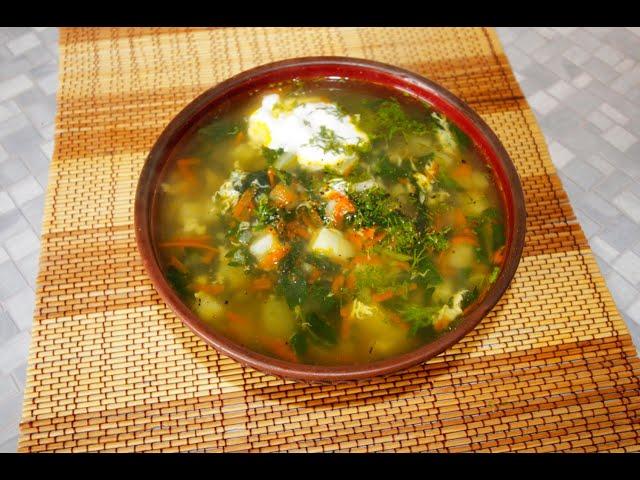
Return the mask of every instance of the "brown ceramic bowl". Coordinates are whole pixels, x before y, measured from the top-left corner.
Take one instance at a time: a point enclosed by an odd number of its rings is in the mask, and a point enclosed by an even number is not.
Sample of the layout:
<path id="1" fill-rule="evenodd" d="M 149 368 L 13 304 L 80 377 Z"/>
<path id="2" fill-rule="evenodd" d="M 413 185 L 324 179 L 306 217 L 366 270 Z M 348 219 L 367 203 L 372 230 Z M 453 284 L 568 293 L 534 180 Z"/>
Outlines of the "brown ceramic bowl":
<path id="1" fill-rule="evenodd" d="M 457 342 L 475 327 L 496 304 L 510 284 L 519 263 L 524 243 L 526 213 L 522 188 L 516 169 L 500 141 L 483 120 L 461 100 L 439 85 L 409 71 L 385 64 L 367 60 L 343 57 L 308 57 L 285 60 L 257 67 L 239 74 L 209 89 L 186 106 L 167 126 L 154 145 L 141 172 L 135 202 L 135 225 L 138 248 L 147 271 L 159 294 L 188 327 L 213 347 L 241 363 L 281 377 L 309 382 L 333 382 L 359 379 L 388 374 L 428 360 Z M 483 297 L 467 308 L 457 326 L 434 341 L 406 354 L 367 364 L 348 366 L 320 366 L 291 363 L 254 352 L 236 343 L 207 327 L 180 299 L 163 276 L 154 245 L 152 223 L 157 188 L 172 151 L 184 134 L 200 122 L 215 108 L 239 93 L 263 87 L 274 82 L 295 78 L 306 79 L 323 77 L 338 77 L 355 79 L 380 85 L 403 92 L 425 101 L 454 121 L 473 141 L 492 167 L 497 185 L 501 193 L 506 219 L 506 233 L 507 239 L 505 263 L 497 280 Z"/>

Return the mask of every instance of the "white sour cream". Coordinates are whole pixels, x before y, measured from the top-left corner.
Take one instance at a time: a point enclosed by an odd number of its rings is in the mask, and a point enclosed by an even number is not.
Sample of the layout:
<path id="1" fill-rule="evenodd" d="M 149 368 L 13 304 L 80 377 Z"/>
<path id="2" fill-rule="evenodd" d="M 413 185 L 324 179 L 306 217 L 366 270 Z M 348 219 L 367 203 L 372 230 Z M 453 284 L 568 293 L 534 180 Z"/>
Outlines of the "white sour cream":
<path id="1" fill-rule="evenodd" d="M 285 153 L 282 160 L 286 163 L 281 168 L 288 166 L 288 160 L 295 156 L 301 168 L 311 171 L 319 171 L 327 168 L 341 174 L 347 173 L 357 160 L 357 156 L 347 147 L 368 143 L 368 136 L 355 125 L 349 115 L 342 114 L 334 104 L 323 102 L 310 102 L 302 103 L 289 110 L 281 111 L 276 108 L 281 97 L 277 94 L 265 95 L 260 107 L 250 115 L 248 123 L 248 136 L 253 143 L 275 150 L 282 149 Z M 331 136 L 331 142 L 326 141 L 327 135 Z"/>

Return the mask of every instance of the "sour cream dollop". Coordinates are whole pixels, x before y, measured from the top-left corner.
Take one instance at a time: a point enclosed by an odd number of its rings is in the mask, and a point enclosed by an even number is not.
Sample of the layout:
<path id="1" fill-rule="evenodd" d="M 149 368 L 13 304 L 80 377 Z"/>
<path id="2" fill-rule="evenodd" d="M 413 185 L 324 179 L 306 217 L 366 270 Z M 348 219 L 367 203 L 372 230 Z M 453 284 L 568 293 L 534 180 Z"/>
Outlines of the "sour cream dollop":
<path id="1" fill-rule="evenodd" d="M 269 94 L 263 98 L 261 106 L 250 115 L 248 123 L 248 137 L 253 143 L 275 150 L 281 149 L 285 152 L 280 160 L 280 168 L 286 167 L 296 160 L 300 167 L 309 171 L 319 171 L 327 168 L 339 174 L 345 174 L 356 164 L 357 156 L 350 147 L 361 146 L 369 142 L 368 136 L 357 127 L 350 116 L 339 111 L 335 104 L 315 101 L 302 102 L 290 109 L 279 109 L 280 96 L 276 94 Z"/>

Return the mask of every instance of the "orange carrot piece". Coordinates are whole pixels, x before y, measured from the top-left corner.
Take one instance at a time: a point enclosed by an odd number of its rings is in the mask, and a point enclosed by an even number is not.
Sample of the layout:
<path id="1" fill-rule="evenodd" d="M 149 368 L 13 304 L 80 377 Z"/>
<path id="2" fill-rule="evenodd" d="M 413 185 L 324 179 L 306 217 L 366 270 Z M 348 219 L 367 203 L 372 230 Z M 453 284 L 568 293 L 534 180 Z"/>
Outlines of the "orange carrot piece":
<path id="1" fill-rule="evenodd" d="M 346 278 L 345 285 L 347 289 L 352 290 L 355 288 L 356 284 L 356 279 L 355 275 L 352 271 Z"/>
<path id="2" fill-rule="evenodd" d="M 403 270 L 408 271 L 412 268 L 411 267 L 409 263 L 405 261 L 400 261 L 396 260 L 395 262 L 394 260 L 394 265 Z"/>
<path id="3" fill-rule="evenodd" d="M 381 258 L 377 256 L 357 255 L 350 261 L 354 265 L 363 264 L 376 265 L 380 265 L 384 263 Z"/>
<path id="4" fill-rule="evenodd" d="M 289 251 L 291 246 L 284 245 L 277 248 L 272 252 L 265 256 L 259 263 L 260 267 L 265 270 L 270 270 L 274 268 L 282 258 L 284 258 Z"/>
<path id="5" fill-rule="evenodd" d="M 236 135 L 236 136 L 234 140 L 234 144 L 237 145 L 241 143 L 243 141 L 245 137 L 245 133 L 242 131 Z"/>
<path id="6" fill-rule="evenodd" d="M 189 184 L 193 185 L 197 184 L 197 179 L 195 175 L 191 169 L 191 167 L 200 163 L 200 158 L 188 157 L 180 159 L 176 162 L 178 171 L 179 171 L 183 178 L 185 178 Z"/>
<path id="7" fill-rule="evenodd" d="M 289 222 L 286 227 L 287 233 L 291 236 L 297 236 L 306 239 L 310 239 L 310 234 L 308 230 L 304 225 L 297 221 Z"/>
<path id="8" fill-rule="evenodd" d="M 249 219 L 252 210 L 254 206 L 253 199 L 255 192 L 253 188 L 248 188 L 250 189 L 245 190 L 232 210 L 232 214 L 237 220 L 245 221 Z"/>
<path id="9" fill-rule="evenodd" d="M 201 249 L 208 250 L 214 254 L 218 252 L 217 248 L 202 243 L 194 240 L 182 239 L 184 240 L 177 240 L 166 242 L 161 243 L 158 245 L 162 248 L 182 248 L 186 247 L 193 248 L 197 248 Z"/>
<path id="10" fill-rule="evenodd" d="M 282 183 L 278 183 L 272 190 L 270 194 L 270 197 L 274 204 L 279 208 L 290 208 L 294 206 L 298 199 L 298 195 L 294 190 Z"/>
<path id="11" fill-rule="evenodd" d="M 268 350 L 275 354 L 282 359 L 292 362 L 298 362 L 298 359 L 290 345 L 288 345 L 284 340 L 278 339 L 265 338 L 263 341 Z"/>
<path id="12" fill-rule="evenodd" d="M 172 255 L 170 258 L 168 263 L 182 273 L 186 273 L 187 269 L 187 267 L 179 260 L 174 256 Z"/>
<path id="13" fill-rule="evenodd" d="M 472 245 L 477 245 L 478 243 L 475 237 L 467 235 L 458 235 L 453 237 L 450 239 L 451 245 L 469 244 Z"/>
<path id="14" fill-rule="evenodd" d="M 274 187 L 276 183 L 276 175 L 274 170 L 272 169 L 274 168 L 269 168 L 267 171 L 268 180 L 271 187 Z"/>
<path id="15" fill-rule="evenodd" d="M 206 264 L 210 264 L 217 252 L 216 252 L 209 250 L 201 257 L 202 263 Z"/>
<path id="16" fill-rule="evenodd" d="M 342 339 L 346 339 L 348 336 L 350 331 L 352 319 L 350 313 L 351 315 L 352 304 L 350 303 L 340 308 L 340 314 L 342 321 L 340 331 L 340 335 Z"/>
<path id="17" fill-rule="evenodd" d="M 225 317 L 232 322 L 241 324 L 245 324 L 249 323 L 249 320 L 245 317 L 241 315 L 231 311 L 227 311 L 226 313 L 225 311 Z"/>
<path id="18" fill-rule="evenodd" d="M 333 211 L 333 217 L 336 224 L 340 225 L 343 221 L 344 217 L 347 213 L 351 213 L 356 211 L 355 207 L 346 195 L 340 192 L 336 191 L 331 191 L 325 196 L 329 199 L 335 201 L 335 205 Z"/>
<path id="19" fill-rule="evenodd" d="M 346 239 L 360 250 L 363 246 L 363 240 L 362 236 L 357 233 L 356 231 L 352 230 L 348 230 L 345 234 Z"/>
<path id="20" fill-rule="evenodd" d="M 470 165 L 466 163 L 462 163 L 456 167 L 451 173 L 451 176 L 455 178 L 464 178 L 470 176 L 472 173 L 472 169 Z"/>
<path id="21" fill-rule="evenodd" d="M 197 291 L 201 291 L 207 293 L 211 295 L 218 295 L 224 291 L 224 285 L 220 284 L 196 284 L 193 288 Z"/>
<path id="22" fill-rule="evenodd" d="M 309 276 L 308 281 L 310 283 L 314 283 L 321 277 L 322 273 L 323 272 L 319 269 L 314 267 L 311 272 Z"/>
<path id="23" fill-rule="evenodd" d="M 393 312 L 388 312 L 387 315 L 392 322 L 397 325 L 406 331 L 409 327 L 409 325 L 405 322 L 402 319 L 397 313 Z"/>
<path id="24" fill-rule="evenodd" d="M 345 276 L 342 274 L 338 274 L 333 280 L 331 286 L 331 291 L 335 294 L 337 294 L 345 283 Z"/>
<path id="25" fill-rule="evenodd" d="M 456 229 L 456 230 L 460 230 L 464 229 L 467 223 L 466 217 L 461 209 L 456 209 L 453 213 L 453 224 Z"/>
<path id="26" fill-rule="evenodd" d="M 497 265 L 501 265 L 503 263 L 505 254 L 504 255 L 505 249 L 504 245 L 494 253 L 493 258 L 493 263 Z"/>
<path id="27" fill-rule="evenodd" d="M 263 291 L 271 289 L 273 285 L 273 281 L 269 277 L 265 275 L 257 278 L 252 281 L 250 288 L 253 291 Z"/>
<path id="28" fill-rule="evenodd" d="M 372 299 L 377 302 L 379 303 L 383 302 L 391 298 L 396 294 L 391 290 L 387 290 L 387 291 L 375 294 L 372 295 Z"/>

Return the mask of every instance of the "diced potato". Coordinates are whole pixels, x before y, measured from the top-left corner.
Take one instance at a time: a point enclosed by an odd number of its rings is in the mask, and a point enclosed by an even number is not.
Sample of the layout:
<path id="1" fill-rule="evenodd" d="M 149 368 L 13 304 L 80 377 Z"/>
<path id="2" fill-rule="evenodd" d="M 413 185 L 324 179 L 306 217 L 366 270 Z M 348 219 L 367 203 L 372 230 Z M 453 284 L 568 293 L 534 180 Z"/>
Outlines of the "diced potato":
<path id="1" fill-rule="evenodd" d="M 323 227 L 315 234 L 310 243 L 311 250 L 315 252 L 326 256 L 338 262 L 343 262 L 355 256 L 355 250 L 352 244 L 346 240 L 340 231 L 334 229 Z"/>
<path id="2" fill-rule="evenodd" d="M 432 297 L 433 301 L 437 303 L 443 303 L 447 302 L 449 298 L 453 295 L 453 287 L 451 283 L 445 280 L 437 285 L 434 290 Z"/>
<path id="3" fill-rule="evenodd" d="M 205 177 L 205 181 L 207 189 L 211 191 L 217 191 L 221 186 L 224 182 L 224 179 L 221 174 L 214 171 L 210 169 L 206 169 L 204 173 Z"/>
<path id="4" fill-rule="evenodd" d="M 363 304 L 365 303 L 355 300 L 351 312 L 354 328 L 358 330 L 359 335 L 363 335 L 376 341 L 373 345 L 372 355 L 376 357 L 385 357 L 393 354 L 402 349 L 406 342 L 406 331 L 387 319 L 385 310 L 378 306 Z"/>
<path id="5" fill-rule="evenodd" d="M 263 169 L 267 166 L 266 161 L 258 149 L 256 149 L 253 145 L 246 143 L 240 143 L 231 150 L 230 155 L 233 159 L 235 168 L 245 171 L 254 171 Z"/>
<path id="6" fill-rule="evenodd" d="M 216 298 L 204 292 L 198 292 L 193 295 L 196 299 L 194 307 L 199 317 L 207 321 L 216 320 L 221 318 L 224 312 L 224 307 Z"/>
<path id="7" fill-rule="evenodd" d="M 204 204 L 194 202 L 184 202 L 181 206 L 179 215 L 181 219 L 183 232 L 189 234 L 204 235 L 206 232 L 206 226 L 212 218 L 211 214 Z"/>
<path id="8" fill-rule="evenodd" d="M 255 241 L 250 245 L 249 249 L 252 254 L 260 261 L 267 255 L 275 248 L 279 246 L 279 242 L 275 234 L 270 231 L 266 232 L 258 235 Z"/>
<path id="9" fill-rule="evenodd" d="M 485 194 L 477 191 L 468 191 L 460 196 L 460 203 L 464 213 L 469 216 L 478 216 L 486 209 L 490 206 Z"/>
<path id="10" fill-rule="evenodd" d="M 266 332 L 270 335 L 280 338 L 287 338 L 294 333 L 295 325 L 295 319 L 286 302 L 282 299 L 272 295 L 268 299 L 262 306 L 261 317 L 262 324 Z"/>
<path id="11" fill-rule="evenodd" d="M 447 258 L 448 264 L 452 267 L 457 269 L 461 269 L 471 267 L 474 262 L 474 246 L 467 244 L 458 244 L 451 248 Z"/>
<path id="12" fill-rule="evenodd" d="M 217 276 L 217 281 L 225 285 L 230 290 L 241 290 L 247 287 L 249 283 L 249 279 L 242 268 L 240 267 L 231 266 L 225 263 L 222 263 L 219 268 Z"/>
<path id="13" fill-rule="evenodd" d="M 471 176 L 472 183 L 474 188 L 481 191 L 487 189 L 489 185 L 489 181 L 487 177 L 484 173 L 478 171 L 474 171 Z"/>

